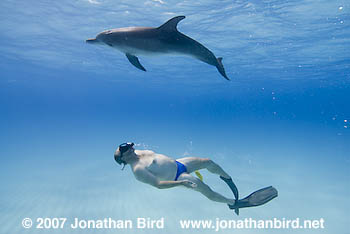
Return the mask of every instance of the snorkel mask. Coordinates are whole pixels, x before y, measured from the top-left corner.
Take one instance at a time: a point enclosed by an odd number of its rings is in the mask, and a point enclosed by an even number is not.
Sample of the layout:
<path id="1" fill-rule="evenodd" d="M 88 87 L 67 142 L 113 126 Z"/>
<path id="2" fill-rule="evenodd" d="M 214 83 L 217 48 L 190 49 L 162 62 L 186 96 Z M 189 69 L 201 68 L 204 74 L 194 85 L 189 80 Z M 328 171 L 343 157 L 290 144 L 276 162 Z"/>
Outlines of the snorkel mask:
<path id="1" fill-rule="evenodd" d="M 123 166 L 122 171 L 127 163 L 123 160 L 122 159 L 123 153 L 127 152 L 130 149 L 134 146 L 134 143 L 124 143 L 118 146 L 120 147 L 118 148 L 120 153 L 117 157 L 116 154 L 114 157 L 116 162 L 120 165 L 123 164 Z"/>

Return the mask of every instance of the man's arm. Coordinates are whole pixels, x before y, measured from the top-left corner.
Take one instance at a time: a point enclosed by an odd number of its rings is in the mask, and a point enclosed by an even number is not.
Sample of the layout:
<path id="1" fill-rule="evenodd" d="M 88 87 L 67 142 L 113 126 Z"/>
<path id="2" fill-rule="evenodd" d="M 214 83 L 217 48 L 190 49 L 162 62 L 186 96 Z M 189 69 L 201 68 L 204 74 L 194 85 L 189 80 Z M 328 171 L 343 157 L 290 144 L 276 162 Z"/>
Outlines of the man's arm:
<path id="1" fill-rule="evenodd" d="M 159 181 L 157 177 L 156 177 L 146 169 L 144 168 L 139 168 L 134 170 L 134 174 L 137 180 L 141 181 L 141 182 L 149 184 L 160 189 L 172 188 L 173 187 L 181 185 L 187 185 L 189 181 Z"/>

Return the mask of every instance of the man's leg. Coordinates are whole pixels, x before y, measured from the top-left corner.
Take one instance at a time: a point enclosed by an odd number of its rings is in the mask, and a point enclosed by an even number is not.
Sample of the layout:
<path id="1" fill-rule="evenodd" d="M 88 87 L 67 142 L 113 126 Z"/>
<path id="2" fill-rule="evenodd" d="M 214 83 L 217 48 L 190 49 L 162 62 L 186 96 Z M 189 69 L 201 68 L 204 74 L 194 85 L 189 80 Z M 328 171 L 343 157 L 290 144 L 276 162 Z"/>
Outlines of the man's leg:
<path id="1" fill-rule="evenodd" d="M 183 173 L 179 176 L 178 180 L 189 180 L 195 183 L 197 186 L 194 188 L 193 189 L 201 193 L 209 199 L 216 202 L 224 203 L 232 205 L 236 202 L 234 201 L 236 200 L 227 198 L 220 194 L 212 190 L 209 186 L 204 183 L 199 179 L 187 173 Z"/>
<path id="2" fill-rule="evenodd" d="M 188 173 L 191 173 L 197 170 L 203 169 L 207 169 L 210 172 L 221 176 L 225 178 L 230 179 L 231 177 L 217 164 L 208 158 L 188 157 L 184 157 L 186 158 L 181 158 L 176 160 L 178 161 L 186 166 Z"/>

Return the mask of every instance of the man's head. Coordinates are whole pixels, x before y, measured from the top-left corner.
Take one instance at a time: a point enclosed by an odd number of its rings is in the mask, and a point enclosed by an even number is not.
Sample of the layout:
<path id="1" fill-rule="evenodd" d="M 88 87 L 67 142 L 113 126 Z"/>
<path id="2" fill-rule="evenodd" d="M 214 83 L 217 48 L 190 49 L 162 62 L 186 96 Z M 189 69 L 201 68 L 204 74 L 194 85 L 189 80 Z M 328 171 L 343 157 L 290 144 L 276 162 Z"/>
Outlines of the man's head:
<path id="1" fill-rule="evenodd" d="M 121 165 L 122 164 L 126 165 L 129 157 L 134 151 L 134 147 L 133 149 L 134 143 L 124 143 L 120 145 L 119 146 L 117 150 L 116 150 L 114 154 L 114 158 L 117 163 Z"/>

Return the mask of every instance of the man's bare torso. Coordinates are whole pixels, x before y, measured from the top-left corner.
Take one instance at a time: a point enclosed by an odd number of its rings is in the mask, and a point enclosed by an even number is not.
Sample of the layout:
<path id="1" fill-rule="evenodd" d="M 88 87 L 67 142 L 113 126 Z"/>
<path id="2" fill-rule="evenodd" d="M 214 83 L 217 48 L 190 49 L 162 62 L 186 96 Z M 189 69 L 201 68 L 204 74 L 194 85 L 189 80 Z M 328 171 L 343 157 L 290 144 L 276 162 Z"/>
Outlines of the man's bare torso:
<path id="1" fill-rule="evenodd" d="M 136 168 L 139 170 L 142 169 L 147 170 L 151 173 L 161 181 L 165 181 L 174 180 L 176 175 L 177 167 L 175 160 L 171 158 L 161 154 L 158 154 L 152 151 L 148 150 L 135 150 L 135 153 L 139 156 L 139 160 L 137 164 L 132 167 L 133 174 Z"/>

